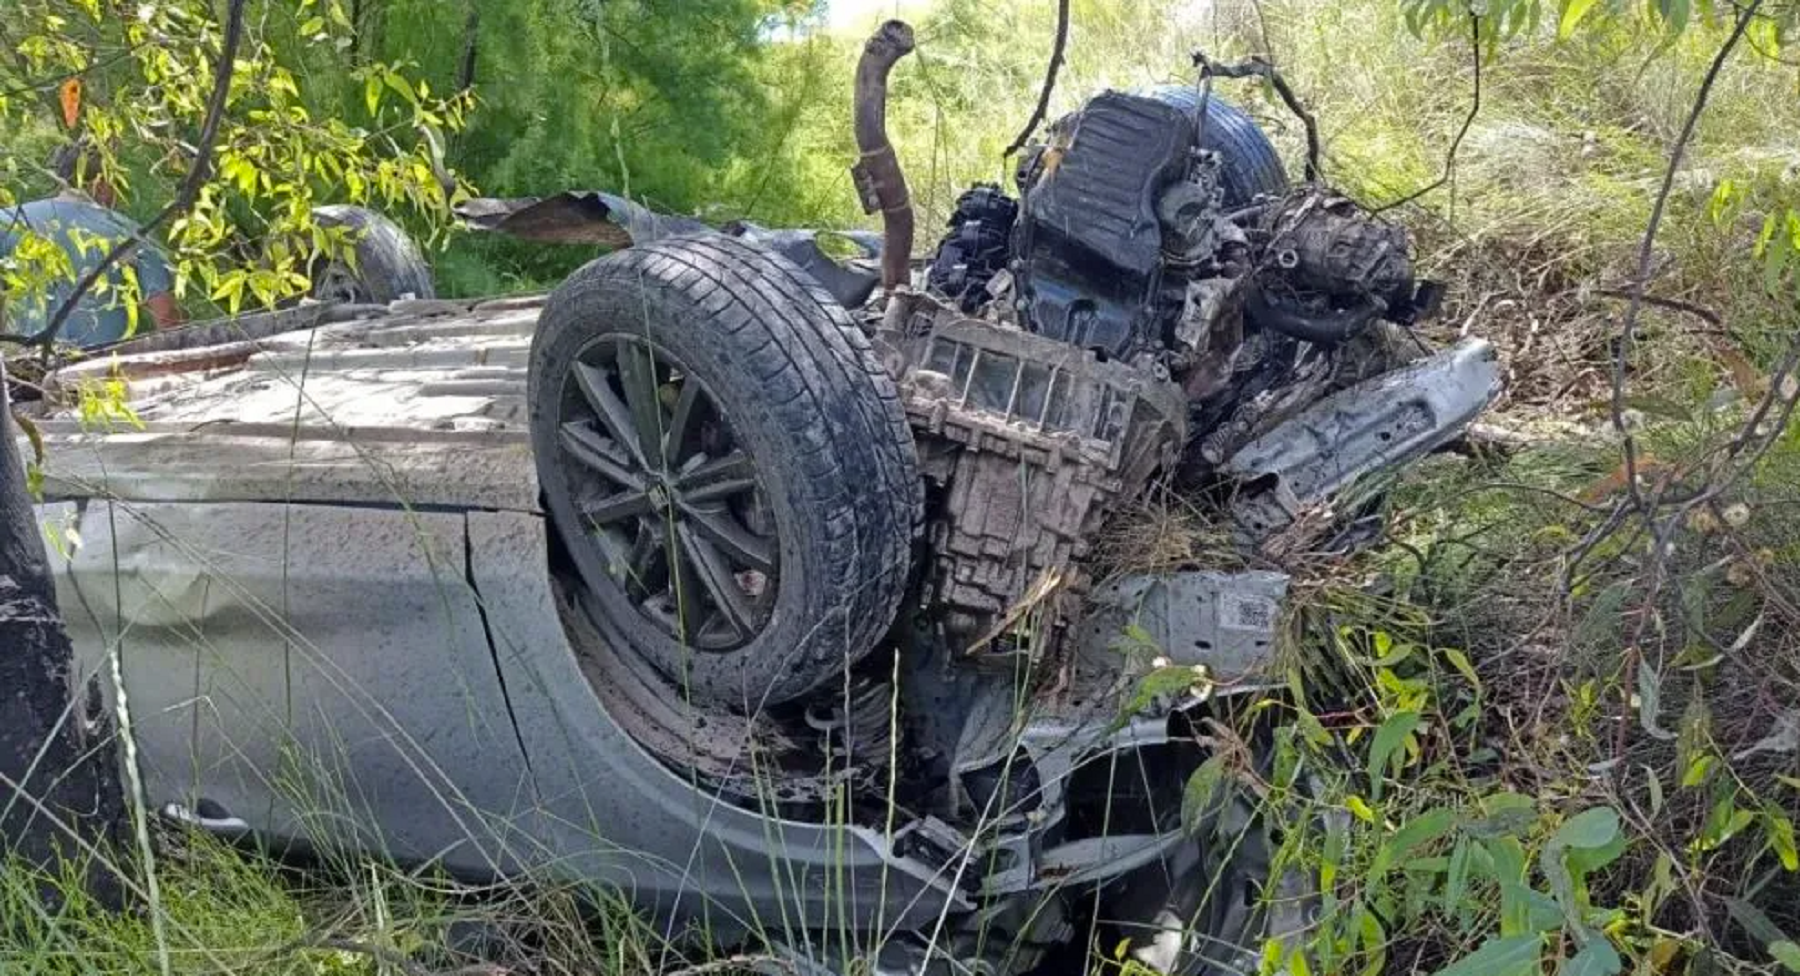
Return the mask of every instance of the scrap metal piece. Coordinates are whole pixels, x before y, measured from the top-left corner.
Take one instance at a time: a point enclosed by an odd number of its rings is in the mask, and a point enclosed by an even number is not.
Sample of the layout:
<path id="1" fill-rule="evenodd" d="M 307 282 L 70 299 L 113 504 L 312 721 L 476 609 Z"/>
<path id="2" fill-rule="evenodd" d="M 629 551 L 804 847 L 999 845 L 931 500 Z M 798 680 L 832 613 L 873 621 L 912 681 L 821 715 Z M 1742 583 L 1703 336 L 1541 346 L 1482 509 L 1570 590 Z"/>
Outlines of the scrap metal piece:
<path id="1" fill-rule="evenodd" d="M 751 223 L 739 221 L 725 225 L 724 232 L 773 251 L 791 260 L 814 279 L 845 308 L 858 308 L 868 301 L 880 280 L 879 265 L 884 246 L 880 235 L 864 231 L 831 232 L 827 231 L 765 228 Z M 861 256 L 843 260 L 830 256 L 821 243 L 821 237 L 840 241 L 855 248 Z"/>
<path id="2" fill-rule="evenodd" d="M 463 223 L 475 229 L 502 233 L 528 241 L 549 243 L 592 244 L 621 248 L 677 234 L 712 232 L 712 228 L 698 219 L 660 214 L 623 197 L 604 192 L 571 190 L 545 197 L 501 198 L 474 198 L 458 205 L 452 210 Z"/>
<path id="3" fill-rule="evenodd" d="M 642 245 L 674 235 L 726 234 L 752 243 L 792 260 L 848 309 L 865 304 L 880 276 L 865 265 L 881 261 L 884 244 L 878 235 L 855 231 L 836 233 L 805 229 L 770 229 L 745 221 L 733 221 L 718 229 L 696 218 L 659 213 L 620 196 L 598 191 L 568 191 L 548 197 L 476 198 L 458 205 L 453 212 L 468 227 L 541 243 L 594 244 L 616 249 Z M 841 261 L 827 253 L 819 241 L 822 234 L 841 238 L 862 253 L 859 259 Z"/>
<path id="4" fill-rule="evenodd" d="M 1450 440 L 1487 408 L 1501 389 L 1496 349 L 1485 340 L 1471 339 L 1404 368 L 1372 378 L 1319 401 L 1256 438 L 1228 459 L 1220 470 L 1247 486 L 1231 506 L 1241 541 L 1254 546 L 1292 524 L 1302 512 L 1325 501 L 1357 479 L 1374 472 L 1403 465 Z"/>
<path id="5" fill-rule="evenodd" d="M 1240 690 L 1270 681 L 1276 636 L 1290 579 L 1286 574 L 1266 571 L 1186 572 L 1130 576 L 1096 587 L 1089 597 L 1088 613 L 1077 629 L 1076 653 L 1088 662 L 1118 661 L 1114 645 L 1129 627 L 1146 635 L 1174 665 L 1204 665 L 1220 683 L 1220 691 Z"/>

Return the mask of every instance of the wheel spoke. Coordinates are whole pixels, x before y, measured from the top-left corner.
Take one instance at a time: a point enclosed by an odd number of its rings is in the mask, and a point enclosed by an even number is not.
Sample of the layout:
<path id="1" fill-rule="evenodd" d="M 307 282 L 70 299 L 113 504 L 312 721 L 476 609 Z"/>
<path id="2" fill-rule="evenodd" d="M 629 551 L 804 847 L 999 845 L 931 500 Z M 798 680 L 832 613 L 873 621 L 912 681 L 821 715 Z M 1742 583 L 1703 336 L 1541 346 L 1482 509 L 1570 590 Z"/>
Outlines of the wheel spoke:
<path id="1" fill-rule="evenodd" d="M 740 637 L 752 633 L 754 612 L 747 596 L 743 593 L 725 560 L 714 546 L 697 532 L 683 526 L 677 530 L 689 564 L 734 637 Z"/>
<path id="2" fill-rule="evenodd" d="M 648 519 L 641 519 L 637 527 L 637 532 L 627 562 L 627 595 L 636 603 L 667 587 L 667 573 L 666 547 L 663 541 L 666 531 L 665 526 Z"/>
<path id="3" fill-rule="evenodd" d="M 645 460 L 636 437 L 630 408 L 612 391 L 606 372 L 578 361 L 574 369 L 574 376 L 585 400 L 604 426 L 609 436 L 642 465 Z"/>
<path id="4" fill-rule="evenodd" d="M 675 603 L 679 622 L 678 637 L 689 645 L 697 644 L 707 620 L 707 600 L 704 595 L 707 589 L 699 570 L 685 553 L 685 545 L 676 540 L 675 547 L 667 553 L 672 570 L 671 593 Z M 679 541 L 685 531 L 678 526 L 672 530 Z"/>
<path id="5" fill-rule="evenodd" d="M 753 534 L 736 522 L 730 514 L 723 510 L 707 511 L 684 507 L 684 513 L 697 534 L 709 542 L 741 568 L 755 569 L 766 574 L 774 572 L 776 555 L 773 541 Z"/>
<path id="6" fill-rule="evenodd" d="M 683 378 L 682 384 L 663 443 L 663 457 L 671 470 L 682 460 L 680 453 L 695 406 L 701 395 L 701 384 L 692 377 Z"/>
<path id="7" fill-rule="evenodd" d="M 754 463 L 748 453 L 737 449 L 719 458 L 705 461 L 675 479 L 677 486 L 688 493 L 714 482 L 728 480 L 732 481 L 753 479 L 755 471 Z"/>
<path id="8" fill-rule="evenodd" d="M 657 395 L 655 368 L 650 348 L 634 344 L 623 345 L 619 354 L 620 377 L 636 432 L 636 441 L 641 457 L 648 459 L 657 471 L 663 469 L 661 448 L 665 425 Z"/>
<path id="9" fill-rule="evenodd" d="M 581 506 L 582 515 L 590 525 L 609 525 L 626 519 L 649 514 L 653 508 L 648 492 L 640 490 L 627 490 L 599 500 L 585 503 Z"/>
<path id="10" fill-rule="evenodd" d="M 615 456 L 613 448 L 595 431 L 590 421 L 565 422 L 561 427 L 559 439 L 563 448 L 580 463 L 627 491 L 643 492 L 647 489 L 640 476 L 630 468 L 628 462 Z"/>
<path id="11" fill-rule="evenodd" d="M 754 491 L 757 486 L 754 479 L 744 478 L 710 483 L 685 492 L 682 497 L 688 503 L 697 505 L 705 503 L 721 501 Z"/>

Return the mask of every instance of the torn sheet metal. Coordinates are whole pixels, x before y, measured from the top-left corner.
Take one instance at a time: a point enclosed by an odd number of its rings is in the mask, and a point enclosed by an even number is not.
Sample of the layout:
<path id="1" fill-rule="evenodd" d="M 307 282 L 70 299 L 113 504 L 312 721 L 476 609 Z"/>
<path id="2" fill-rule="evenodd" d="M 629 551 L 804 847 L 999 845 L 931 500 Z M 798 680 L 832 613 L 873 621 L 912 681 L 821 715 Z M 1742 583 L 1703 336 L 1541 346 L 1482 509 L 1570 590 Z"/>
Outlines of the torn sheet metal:
<path id="1" fill-rule="evenodd" d="M 533 242 L 568 244 L 595 244 L 617 249 L 677 234 L 712 233 L 712 228 L 697 219 L 658 213 L 618 195 L 597 191 L 567 191 L 546 197 L 498 198 L 473 198 L 452 209 L 458 219 L 474 229 L 496 232 Z"/>
<path id="2" fill-rule="evenodd" d="M 1485 340 L 1468 339 L 1457 346 L 1328 396 L 1253 440 L 1227 461 L 1221 470 L 1249 487 L 1235 502 L 1233 514 L 1246 541 L 1256 542 L 1289 525 L 1301 511 L 1324 501 L 1362 476 L 1408 463 L 1451 439 L 1485 410 L 1500 391 L 1501 381 L 1496 349 Z"/>
<path id="3" fill-rule="evenodd" d="M 462 222 L 474 229 L 505 234 L 530 242 L 598 245 L 613 249 L 647 244 L 661 238 L 678 235 L 724 234 L 754 243 L 793 261 L 847 309 L 866 303 L 881 278 L 876 269 L 883 250 L 879 235 L 861 231 L 829 232 L 806 229 L 770 229 L 745 221 L 734 221 L 719 229 L 695 218 L 659 213 L 622 197 L 599 191 L 567 191 L 547 197 L 477 198 L 458 205 L 453 211 Z M 843 261 L 826 252 L 820 238 L 838 238 L 860 254 Z"/>

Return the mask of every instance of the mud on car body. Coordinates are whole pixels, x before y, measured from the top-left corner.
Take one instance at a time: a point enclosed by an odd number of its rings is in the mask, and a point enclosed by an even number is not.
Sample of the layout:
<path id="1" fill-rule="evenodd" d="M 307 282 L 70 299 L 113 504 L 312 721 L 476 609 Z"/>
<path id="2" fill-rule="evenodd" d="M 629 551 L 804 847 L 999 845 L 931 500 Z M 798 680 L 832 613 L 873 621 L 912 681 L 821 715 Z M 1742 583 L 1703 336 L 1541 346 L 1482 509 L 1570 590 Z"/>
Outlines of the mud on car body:
<path id="1" fill-rule="evenodd" d="M 153 337 L 51 377 L 52 388 L 123 376 L 142 428 L 99 431 L 49 415 L 46 521 L 80 529 L 58 580 L 88 664 L 118 654 L 148 789 L 171 816 L 257 838 L 373 851 L 479 876 L 539 871 L 617 886 L 670 922 L 702 919 L 715 938 L 774 941 L 799 964 L 837 972 L 863 954 L 881 971 L 1026 972 L 1107 925 L 1155 969 L 1186 973 L 1247 971 L 1267 938 L 1298 931 L 1311 908 L 1308 879 L 1271 868 L 1266 828 L 1237 800 L 1183 819 L 1183 785 L 1217 743 L 1201 730 L 1267 681 L 1287 586 L 1276 555 L 1345 526 L 1317 514 L 1356 478 L 1407 463 L 1455 436 L 1498 392 L 1493 351 L 1477 341 L 1426 356 L 1405 330 L 1434 304 L 1434 288 L 1413 278 L 1405 234 L 1318 185 L 1290 186 L 1264 135 L 1208 87 L 1100 93 L 1022 154 L 1015 188 L 972 187 L 931 255 L 913 262 L 904 180 L 881 125 L 887 71 L 912 43 L 903 24 L 872 37 L 858 75 L 859 185 L 886 233 L 851 236 L 848 258 L 816 232 L 699 224 L 599 192 L 468 204 L 471 225 L 543 240 L 603 241 L 618 248 L 543 297 L 306 306 Z M 1254 571 L 1119 572 L 1094 558 L 1109 516 L 1156 487 L 1208 504 Z M 1194 679 L 1147 695 L 1145 678 L 1179 668 Z"/>

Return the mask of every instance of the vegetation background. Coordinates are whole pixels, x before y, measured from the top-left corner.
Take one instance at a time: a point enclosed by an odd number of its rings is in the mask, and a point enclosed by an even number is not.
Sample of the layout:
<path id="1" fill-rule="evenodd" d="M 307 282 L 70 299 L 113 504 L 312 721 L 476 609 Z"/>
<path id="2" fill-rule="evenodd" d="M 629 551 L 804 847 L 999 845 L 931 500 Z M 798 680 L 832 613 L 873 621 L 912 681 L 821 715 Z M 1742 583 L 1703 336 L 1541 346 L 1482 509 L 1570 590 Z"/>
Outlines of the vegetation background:
<path id="1" fill-rule="evenodd" d="M 1424 270 L 1452 286 L 1431 341 L 1478 334 L 1501 346 L 1509 384 L 1476 457 L 1434 460 L 1390 487 L 1386 543 L 1361 561 L 1302 566 L 1289 651 L 1292 694 L 1261 709 L 1277 725 L 1277 775 L 1215 767 L 1191 799 L 1203 806 L 1218 789 L 1250 789 L 1285 832 L 1279 861 L 1325 877 L 1329 912 L 1299 950 L 1271 948 L 1270 970 L 1473 975 L 1800 971 L 1800 888 L 1793 822 L 1800 812 L 1800 434 L 1787 426 L 1799 314 L 1791 272 L 1800 226 L 1789 208 L 1800 185 L 1800 64 L 1784 7 L 1747 14 L 1731 3 L 1492 0 L 1475 8 L 1444 0 L 1073 0 L 1068 62 L 1051 101 L 1055 115 L 1102 88 L 1192 81 L 1189 54 L 1273 56 L 1321 123 L 1327 179 L 1414 229 Z M 422 93 L 472 90 L 464 127 L 443 134 L 442 161 L 478 192 L 496 197 L 606 188 L 670 211 L 778 225 L 863 225 L 850 183 L 849 77 L 862 38 L 889 5 L 833 17 L 826 4 L 767 0 L 361 0 L 348 6 L 350 46 L 306 44 L 311 12 L 262 2 L 271 46 L 313 114 L 373 126 L 399 90 L 367 67 L 393 64 Z M 621 910 L 577 926 L 556 889 L 481 901 L 379 867 L 359 866 L 321 886 L 189 841 L 170 860 L 165 931 L 76 902 L 65 917 L 0 937 L 0 967 L 9 972 L 404 972 L 394 955 L 455 941 L 457 927 L 475 918 L 528 925 L 563 972 L 638 972 L 667 965 L 662 945 Z M 895 75 L 890 123 L 927 229 L 939 225 L 971 181 L 1008 182 L 1000 154 L 1037 99 L 1055 23 L 1055 0 L 937 0 L 906 5 L 921 44 Z M 521 245 L 443 229 L 442 199 L 412 195 L 403 216 L 431 245 L 442 294 L 475 295 L 548 287 L 593 252 Z M 1122 522 L 1155 561 L 1205 558 L 1206 534 L 1178 504 L 1156 500 Z M 1742 15 L 1745 38 L 1724 61 L 1670 188 L 1660 232 L 1644 252 L 1645 228 L 1703 79 Z M 1244 82 L 1218 90 L 1256 114 L 1293 164 L 1300 130 L 1265 89 Z M 41 159 L 58 136 L 53 120 L 24 117 L 0 134 L 0 160 Z M 173 188 L 154 159 L 121 147 L 137 211 L 151 213 Z M 1652 299 L 1622 342 L 1624 299 L 1646 254 Z M 23 196 L 44 190 L 43 175 L 16 164 L 7 185 Z M 19 885 L 0 918 L 32 918 Z"/>

